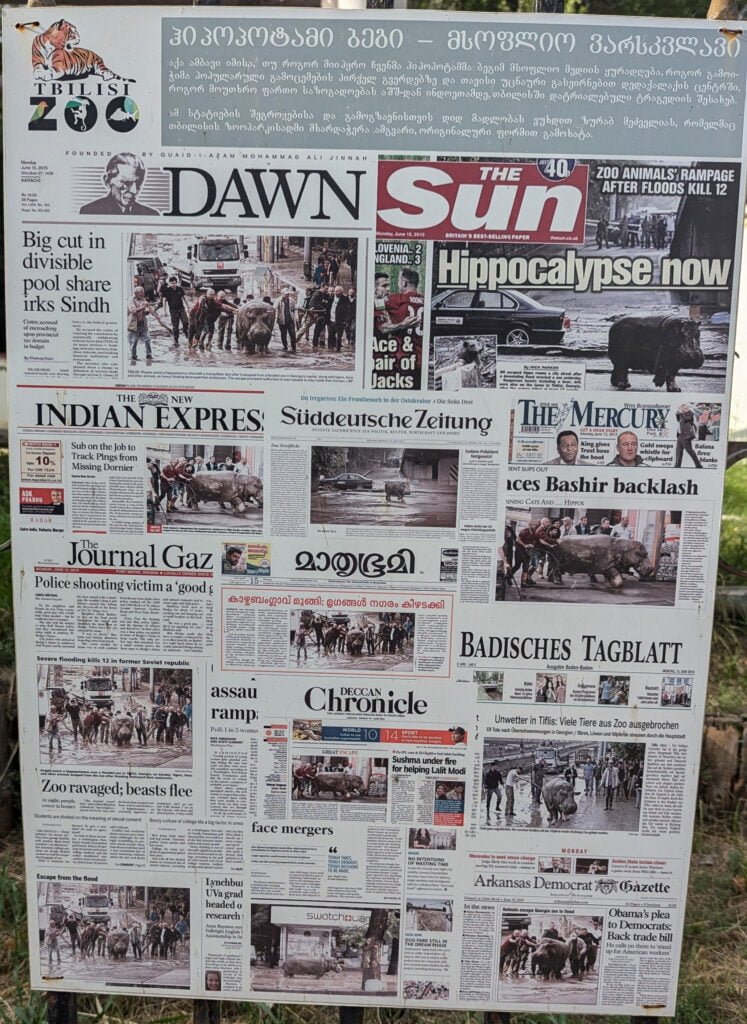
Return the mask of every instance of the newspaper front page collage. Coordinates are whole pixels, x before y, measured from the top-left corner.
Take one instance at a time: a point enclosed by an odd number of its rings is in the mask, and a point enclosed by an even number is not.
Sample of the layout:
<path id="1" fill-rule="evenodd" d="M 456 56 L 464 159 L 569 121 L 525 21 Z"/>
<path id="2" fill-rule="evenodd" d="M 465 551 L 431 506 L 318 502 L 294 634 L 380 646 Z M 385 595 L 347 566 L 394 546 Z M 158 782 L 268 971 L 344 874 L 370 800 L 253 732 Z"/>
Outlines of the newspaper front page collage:
<path id="1" fill-rule="evenodd" d="M 671 1014 L 675 1000 L 711 628 L 741 239 L 744 43 L 703 22 L 561 20 L 403 12 L 390 16 L 195 9 L 54 8 L 25 25 L 5 10 L 6 257 L 12 422 L 11 453 L 24 805 L 34 988 L 286 1002 Z"/>

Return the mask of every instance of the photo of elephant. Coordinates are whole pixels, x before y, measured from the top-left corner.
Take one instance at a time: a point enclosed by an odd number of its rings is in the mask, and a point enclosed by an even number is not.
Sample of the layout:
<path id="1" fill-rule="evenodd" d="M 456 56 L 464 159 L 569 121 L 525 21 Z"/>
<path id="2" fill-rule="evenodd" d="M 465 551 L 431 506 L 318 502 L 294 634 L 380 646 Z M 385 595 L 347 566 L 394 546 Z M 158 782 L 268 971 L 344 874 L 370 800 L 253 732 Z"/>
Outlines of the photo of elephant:
<path id="1" fill-rule="evenodd" d="M 675 603 L 683 515 L 681 511 L 637 508 L 594 508 L 569 506 L 507 507 L 504 530 L 504 542 L 498 553 L 496 576 L 496 601 L 638 605 L 672 607 Z"/>
<path id="2" fill-rule="evenodd" d="M 263 527 L 264 488 L 263 483 L 264 461 L 262 446 L 235 446 L 231 444 L 199 445 L 173 445 L 151 442 L 146 449 L 145 475 L 147 531 L 155 533 L 181 532 L 192 530 L 217 532 L 238 529 L 251 535 L 261 535 Z"/>
<path id="3" fill-rule="evenodd" d="M 499 948 L 497 952 L 498 984 L 498 998 L 508 1003 L 536 1003 L 546 1001 L 552 1006 L 567 1003 L 594 1005 L 597 1001 L 604 940 L 604 918 L 566 909 L 538 910 L 533 908 L 524 913 L 519 910 L 503 910 Z"/>
<path id="4" fill-rule="evenodd" d="M 190 892 L 188 888 L 84 882 L 40 881 L 37 885 L 37 914 L 42 973 L 96 987 L 120 988 L 125 985 L 170 989 L 190 989 Z"/>
<path id="5" fill-rule="evenodd" d="M 564 742 L 534 738 L 521 739 L 491 736 L 483 740 L 482 786 L 480 819 L 482 829 L 544 829 L 550 831 L 623 831 L 635 834 L 639 831 L 642 800 L 644 796 L 646 745 L 642 743 L 625 743 L 583 740 Z"/>
<path id="6" fill-rule="evenodd" d="M 589 160 L 579 162 L 588 169 L 584 239 L 579 243 L 557 244 L 439 241 L 433 246 L 429 333 L 429 388 L 439 390 L 512 387 L 553 390 L 564 375 L 581 374 L 575 386 L 597 391 L 664 393 L 724 393 L 729 339 L 734 327 L 734 272 L 739 200 L 739 168 L 733 163 L 704 164 L 671 159 L 664 162 Z"/>
<path id="7" fill-rule="evenodd" d="M 84 667 L 41 661 L 37 665 L 37 684 L 39 715 L 39 758 L 42 765 L 115 766 L 130 768 L 150 768 L 168 765 L 170 769 L 191 770 L 193 741 L 193 670 L 180 667 L 135 666 L 108 660 L 102 664 L 92 663 Z"/>

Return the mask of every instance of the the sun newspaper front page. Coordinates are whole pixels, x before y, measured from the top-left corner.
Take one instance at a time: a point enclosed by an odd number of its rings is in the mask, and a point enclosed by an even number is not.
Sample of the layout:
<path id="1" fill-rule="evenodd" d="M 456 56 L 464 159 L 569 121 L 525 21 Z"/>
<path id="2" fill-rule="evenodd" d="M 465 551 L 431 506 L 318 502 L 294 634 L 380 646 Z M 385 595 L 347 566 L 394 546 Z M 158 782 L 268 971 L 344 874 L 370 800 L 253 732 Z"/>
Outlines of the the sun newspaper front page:
<path id="1" fill-rule="evenodd" d="M 396 18 L 361 13 L 58 7 L 22 24 L 11 10 L 4 23 L 7 319 L 11 376 L 13 540 L 32 979 L 38 989 L 364 1005 L 668 1015 L 674 1012 L 711 627 L 741 240 L 744 44 L 706 23 L 396 13 Z"/>

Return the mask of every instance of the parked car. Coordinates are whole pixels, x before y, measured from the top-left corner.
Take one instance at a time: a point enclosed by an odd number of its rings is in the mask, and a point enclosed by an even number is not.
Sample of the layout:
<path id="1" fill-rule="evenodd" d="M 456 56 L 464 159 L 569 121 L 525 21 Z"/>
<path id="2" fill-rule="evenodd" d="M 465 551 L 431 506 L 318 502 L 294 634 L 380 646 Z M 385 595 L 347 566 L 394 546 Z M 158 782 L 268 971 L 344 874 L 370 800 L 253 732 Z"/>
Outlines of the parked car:
<path id="1" fill-rule="evenodd" d="M 497 291 L 454 289 L 435 295 L 432 306 L 431 331 L 436 336 L 496 335 L 498 345 L 514 346 L 563 344 L 565 330 L 570 328 L 570 320 L 561 308 L 547 306 L 515 290 L 503 289 Z"/>
<path id="2" fill-rule="evenodd" d="M 373 487 L 373 481 L 363 475 L 355 473 L 344 473 L 336 476 L 323 479 L 319 482 L 319 487 L 331 487 L 342 490 L 356 490 L 360 489 L 371 490 Z"/>

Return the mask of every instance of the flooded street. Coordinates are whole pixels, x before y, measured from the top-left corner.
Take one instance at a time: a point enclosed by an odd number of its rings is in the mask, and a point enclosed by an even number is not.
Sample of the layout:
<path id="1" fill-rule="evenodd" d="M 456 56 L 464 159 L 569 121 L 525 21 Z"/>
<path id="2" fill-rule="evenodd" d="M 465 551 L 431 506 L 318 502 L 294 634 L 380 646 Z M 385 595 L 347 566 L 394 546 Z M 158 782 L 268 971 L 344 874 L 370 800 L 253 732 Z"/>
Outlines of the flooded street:
<path id="1" fill-rule="evenodd" d="M 568 965 L 563 970 L 562 979 L 550 978 L 546 980 L 538 975 L 533 978 L 529 966 L 517 976 L 509 975 L 499 978 L 498 998 L 506 1003 L 521 1002 L 540 1004 L 546 1001 L 550 1011 L 555 1005 L 567 1003 L 592 1004 L 597 1003 L 598 981 L 598 970 L 596 966 L 592 972 L 574 978 Z"/>
<path id="2" fill-rule="evenodd" d="M 226 531 L 238 530 L 243 534 L 260 536 L 263 528 L 263 507 L 255 504 L 246 504 L 244 512 L 240 513 L 229 507 L 222 507 L 216 502 L 201 502 L 196 510 L 178 502 L 173 511 L 167 512 L 165 498 L 161 504 L 161 508 L 155 510 L 155 521 L 151 529 L 155 526 L 157 530 L 169 531 L 187 528 Z"/>
<path id="3" fill-rule="evenodd" d="M 605 797 L 601 791 L 596 795 L 585 796 L 583 782 L 576 780 L 575 799 L 578 809 L 564 824 L 550 824 L 547 810 L 544 804 L 537 805 L 532 803 L 530 782 L 528 778 L 522 778 L 515 790 L 515 816 L 505 818 L 505 794 L 502 798 L 500 811 L 496 814 L 493 800 L 489 817 L 485 814 L 486 795 L 482 795 L 481 816 L 483 820 L 482 829 L 549 828 L 576 831 L 592 830 L 596 831 L 603 830 L 637 832 L 639 827 L 640 809 L 636 807 L 634 797 L 620 799 L 616 797 L 610 810 L 605 810 Z"/>
<path id="4" fill-rule="evenodd" d="M 675 606 L 675 581 L 655 581 L 637 580 L 626 575 L 622 589 L 612 590 L 599 576 L 599 582 L 593 583 L 587 574 L 565 574 L 562 586 L 538 577 L 534 579 L 536 585 L 532 587 L 519 587 L 518 581 L 507 581 L 505 600 L 541 603 L 589 603 L 609 605 L 628 605 Z"/>
<path id="5" fill-rule="evenodd" d="M 306 371 L 320 370 L 329 371 L 353 371 L 355 361 L 355 349 L 345 341 L 340 352 L 323 348 L 314 349 L 311 340 L 305 336 L 298 342 L 296 354 L 284 350 L 280 340 L 279 329 L 275 329 L 267 352 L 250 355 L 237 349 L 234 335 L 230 350 L 218 348 L 217 329 L 213 339 L 212 348 L 204 351 L 189 348 L 185 337 L 181 332 L 178 347 L 174 347 L 173 335 L 150 317 L 148 326 L 154 358 L 150 367 L 145 363 L 145 352 L 142 345 L 136 367 L 130 367 L 130 373 L 156 376 L 163 373 L 165 365 L 194 372 L 233 369 L 240 371 L 243 385 L 247 382 L 247 370 L 263 371 L 277 369 Z M 160 318 L 168 324 L 168 318 L 159 313 Z"/>
<path id="6" fill-rule="evenodd" d="M 311 494 L 311 523 L 350 525 L 365 525 L 388 528 L 394 531 L 410 527 L 455 528 L 457 511 L 457 488 L 441 489 L 421 487 L 416 481 L 411 483 L 411 493 L 404 496 L 403 502 L 396 499 L 387 502 L 382 482 L 376 481 L 373 490 L 339 491 L 326 488 Z"/>
<path id="7" fill-rule="evenodd" d="M 413 653 L 412 644 L 405 643 L 403 652 L 394 654 L 378 652 L 370 655 L 364 650 L 360 656 L 354 656 L 346 652 L 325 653 L 323 648 L 317 649 L 314 640 L 308 639 L 306 646 L 307 655 L 306 659 L 302 648 L 300 652 L 292 643 L 290 650 L 290 668 L 307 668 L 311 673 L 338 672 L 388 672 L 399 675 L 413 673 Z"/>
<path id="8" fill-rule="evenodd" d="M 173 769 L 192 769 L 192 733 L 185 729 L 181 741 L 175 738 L 173 744 L 157 743 L 152 736 L 146 745 L 139 745 L 134 736 L 129 745 L 118 746 L 112 743 L 85 743 L 81 740 L 74 741 L 68 724 L 61 728 L 62 753 L 58 751 L 56 743 L 50 753 L 48 735 L 41 732 L 39 751 L 41 765 L 113 766 L 120 768 L 147 768 L 168 765 Z"/>

